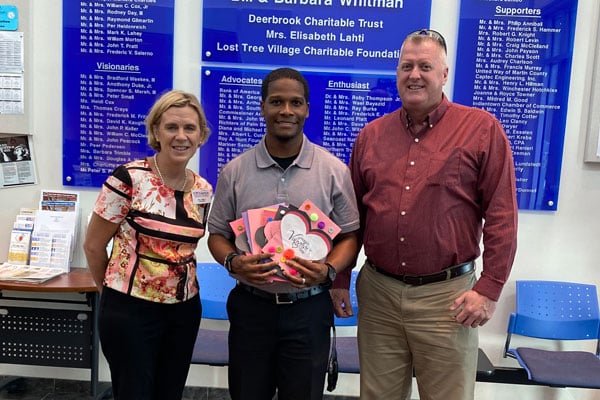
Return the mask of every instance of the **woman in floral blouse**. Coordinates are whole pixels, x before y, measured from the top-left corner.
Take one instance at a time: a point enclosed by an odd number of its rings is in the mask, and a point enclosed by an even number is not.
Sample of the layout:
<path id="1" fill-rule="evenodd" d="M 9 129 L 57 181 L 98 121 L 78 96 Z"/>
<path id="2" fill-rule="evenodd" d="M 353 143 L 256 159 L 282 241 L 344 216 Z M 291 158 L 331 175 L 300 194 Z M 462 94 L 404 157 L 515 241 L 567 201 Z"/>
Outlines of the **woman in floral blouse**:
<path id="1" fill-rule="evenodd" d="M 102 348 L 110 368 L 114 399 L 141 400 L 181 399 L 200 322 L 201 308 L 196 271 L 195 249 L 200 238 L 204 236 L 206 220 L 213 189 L 206 180 L 187 168 L 187 163 L 206 140 L 209 134 L 203 109 L 194 95 L 176 89 L 165 94 L 155 103 L 146 119 L 148 143 L 157 152 L 152 156 L 117 167 L 105 182 L 98 196 L 85 238 L 84 249 L 88 264 L 101 294 L 99 329 Z M 112 240 L 112 249 L 109 255 L 106 250 Z"/>

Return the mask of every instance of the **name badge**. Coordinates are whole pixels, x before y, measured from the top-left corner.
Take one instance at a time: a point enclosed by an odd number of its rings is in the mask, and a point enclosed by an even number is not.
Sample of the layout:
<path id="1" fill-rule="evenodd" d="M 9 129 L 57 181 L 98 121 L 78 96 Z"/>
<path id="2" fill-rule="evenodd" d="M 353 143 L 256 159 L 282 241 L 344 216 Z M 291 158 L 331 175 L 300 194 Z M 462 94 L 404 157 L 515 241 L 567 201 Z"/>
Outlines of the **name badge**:
<path id="1" fill-rule="evenodd" d="M 204 189 L 200 190 L 192 190 L 192 195 L 193 203 L 196 204 L 203 204 L 210 203 L 212 195 L 212 191 L 208 189 Z"/>

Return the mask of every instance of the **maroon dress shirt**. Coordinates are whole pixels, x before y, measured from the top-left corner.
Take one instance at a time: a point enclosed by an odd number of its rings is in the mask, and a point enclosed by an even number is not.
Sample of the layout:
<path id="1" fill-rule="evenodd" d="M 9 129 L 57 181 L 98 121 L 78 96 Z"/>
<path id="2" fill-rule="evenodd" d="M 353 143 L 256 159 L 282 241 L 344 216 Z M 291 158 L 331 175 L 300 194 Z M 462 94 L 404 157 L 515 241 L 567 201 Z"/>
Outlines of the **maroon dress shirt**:
<path id="1" fill-rule="evenodd" d="M 350 165 L 361 218 L 361 235 L 366 257 L 377 267 L 394 274 L 424 275 L 434 273 L 451 266 L 476 259 L 480 254 L 480 243 L 483 248 L 483 270 L 474 290 L 496 301 L 509 275 L 516 251 L 517 225 L 517 208 L 514 167 L 510 145 L 502 126 L 496 118 L 486 111 L 449 102 L 445 96 L 439 106 L 429 114 L 427 125 L 419 127 L 412 124 L 403 108 L 372 121 L 361 130 L 354 145 Z"/>

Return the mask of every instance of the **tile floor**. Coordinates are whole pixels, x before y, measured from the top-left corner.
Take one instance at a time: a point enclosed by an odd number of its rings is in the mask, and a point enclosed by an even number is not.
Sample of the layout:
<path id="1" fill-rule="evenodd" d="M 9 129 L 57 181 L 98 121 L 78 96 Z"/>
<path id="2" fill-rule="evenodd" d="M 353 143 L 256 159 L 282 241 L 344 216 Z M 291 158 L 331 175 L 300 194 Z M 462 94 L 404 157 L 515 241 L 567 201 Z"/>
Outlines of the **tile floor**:
<path id="1" fill-rule="evenodd" d="M 5 387 L 4 383 L 9 379 L 4 376 L 0 376 L 0 400 L 74 400 L 91 399 L 89 382 L 53 379 L 31 378 L 23 378 Z M 225 400 L 229 399 L 227 391 L 223 389 L 200 387 L 186 387 L 182 400 Z M 352 397 L 325 395 L 323 400 L 354 400 L 358 397 Z M 99 390 L 101 391 L 109 386 L 105 383 L 101 383 Z M 108 391 L 108 395 L 102 398 L 108 400 L 113 398 Z"/>

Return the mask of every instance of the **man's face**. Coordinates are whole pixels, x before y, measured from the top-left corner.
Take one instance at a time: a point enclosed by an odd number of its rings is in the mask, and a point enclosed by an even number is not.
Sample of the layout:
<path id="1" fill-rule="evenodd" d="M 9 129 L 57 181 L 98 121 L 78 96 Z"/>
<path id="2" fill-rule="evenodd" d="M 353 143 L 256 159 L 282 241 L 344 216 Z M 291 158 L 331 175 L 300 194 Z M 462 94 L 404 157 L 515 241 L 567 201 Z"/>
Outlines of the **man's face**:
<path id="1" fill-rule="evenodd" d="M 287 141 L 302 135 L 304 123 L 309 114 L 309 105 L 305 98 L 303 85 L 297 80 L 287 78 L 283 78 L 271 82 L 268 87 L 268 94 L 265 100 L 261 102 L 261 115 L 265 118 L 266 130 L 266 134 L 280 141 Z"/>
<path id="2" fill-rule="evenodd" d="M 397 88 L 404 108 L 410 113 L 421 115 L 429 113 L 441 102 L 443 87 L 447 81 L 448 73 L 448 68 L 445 61 L 445 55 L 443 50 L 434 40 L 426 40 L 416 43 L 409 40 L 403 45 L 397 70 Z"/>

